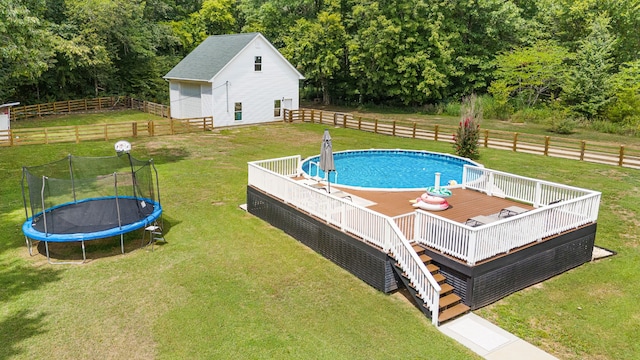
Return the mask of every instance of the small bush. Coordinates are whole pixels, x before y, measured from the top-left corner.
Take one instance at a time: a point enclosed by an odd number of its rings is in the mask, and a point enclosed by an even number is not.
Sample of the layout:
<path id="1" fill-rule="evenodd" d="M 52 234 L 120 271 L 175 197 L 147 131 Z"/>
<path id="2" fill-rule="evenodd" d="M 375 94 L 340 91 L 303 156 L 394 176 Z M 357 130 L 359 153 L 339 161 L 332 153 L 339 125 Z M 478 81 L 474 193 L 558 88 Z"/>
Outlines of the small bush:
<path id="1" fill-rule="evenodd" d="M 480 131 L 479 130 L 482 117 L 482 105 L 475 95 L 471 95 L 463 100 L 463 104 L 461 106 L 461 119 L 456 133 L 454 136 L 454 147 L 456 155 L 471 159 L 475 159 L 479 158 L 479 152 L 478 143 Z"/>
<path id="2" fill-rule="evenodd" d="M 549 119 L 549 131 L 559 134 L 572 134 L 578 122 L 572 118 L 568 117 L 554 117 Z"/>
<path id="3" fill-rule="evenodd" d="M 502 120 L 508 120 L 513 110 L 511 106 L 507 103 L 501 104 L 497 101 L 492 96 L 488 95 L 483 95 L 479 97 L 482 106 L 483 112 L 483 117 Z"/>
<path id="4" fill-rule="evenodd" d="M 442 113 L 443 115 L 454 116 L 460 116 L 461 114 L 462 109 L 461 108 L 461 104 L 452 102 L 447 102 L 444 106 L 443 112 Z"/>

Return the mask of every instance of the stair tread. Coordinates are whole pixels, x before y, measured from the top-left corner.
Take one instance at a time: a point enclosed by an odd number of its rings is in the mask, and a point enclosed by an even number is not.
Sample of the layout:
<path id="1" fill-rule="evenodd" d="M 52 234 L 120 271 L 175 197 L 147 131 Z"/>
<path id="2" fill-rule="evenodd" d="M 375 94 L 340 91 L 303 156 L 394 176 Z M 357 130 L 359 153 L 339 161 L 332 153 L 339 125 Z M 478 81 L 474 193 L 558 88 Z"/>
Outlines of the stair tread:
<path id="1" fill-rule="evenodd" d="M 441 323 L 452 319 L 463 314 L 468 312 L 470 309 L 467 305 L 460 303 L 456 305 L 445 310 L 439 314 L 438 319 L 439 323 Z"/>
<path id="2" fill-rule="evenodd" d="M 440 268 L 437 266 L 431 263 L 427 264 L 426 263 L 427 270 L 432 274 L 438 271 L 439 271 Z"/>
<path id="3" fill-rule="evenodd" d="M 425 249 L 420 245 L 416 243 L 415 242 L 412 246 L 414 250 L 417 254 L 421 254 Z"/>
<path id="4" fill-rule="evenodd" d="M 436 281 L 436 282 L 441 283 L 445 281 L 446 280 L 445 276 L 439 273 L 435 274 L 433 274 L 433 276 Z"/>
<path id="5" fill-rule="evenodd" d="M 440 309 L 445 308 L 450 306 L 461 300 L 461 298 L 457 295 L 453 293 L 452 293 L 440 298 L 439 303 Z"/>
<path id="6" fill-rule="evenodd" d="M 440 284 L 441 288 L 441 295 L 446 294 L 449 292 L 453 291 L 453 287 L 450 285 L 446 283 L 442 284 Z"/>
<path id="7" fill-rule="evenodd" d="M 432 258 L 425 254 L 420 254 L 419 257 L 422 262 L 426 264 L 430 263 L 432 260 Z"/>

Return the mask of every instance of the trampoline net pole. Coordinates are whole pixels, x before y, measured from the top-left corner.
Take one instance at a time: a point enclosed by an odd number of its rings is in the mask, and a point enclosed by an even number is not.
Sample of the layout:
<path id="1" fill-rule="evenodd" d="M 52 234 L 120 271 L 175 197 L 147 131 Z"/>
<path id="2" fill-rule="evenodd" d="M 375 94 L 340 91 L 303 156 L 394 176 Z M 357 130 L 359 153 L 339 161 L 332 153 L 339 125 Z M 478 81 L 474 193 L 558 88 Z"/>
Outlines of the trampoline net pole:
<path id="1" fill-rule="evenodd" d="M 45 236 L 48 236 L 46 216 L 46 209 L 45 205 L 44 194 L 46 183 L 47 176 L 42 176 L 43 181 L 42 182 L 41 194 L 42 210 L 42 214 L 44 223 L 44 230 Z"/>
<path id="2" fill-rule="evenodd" d="M 77 202 L 76 195 L 74 177 L 73 172 L 73 168 L 72 155 L 69 155 L 69 166 L 70 178 L 72 190 L 73 200 L 75 204 Z"/>
<path id="3" fill-rule="evenodd" d="M 121 218 L 120 211 L 118 195 L 117 173 L 118 172 L 114 172 L 113 174 L 114 178 L 114 182 L 115 196 L 116 207 L 118 219 L 119 228 L 122 228 Z"/>

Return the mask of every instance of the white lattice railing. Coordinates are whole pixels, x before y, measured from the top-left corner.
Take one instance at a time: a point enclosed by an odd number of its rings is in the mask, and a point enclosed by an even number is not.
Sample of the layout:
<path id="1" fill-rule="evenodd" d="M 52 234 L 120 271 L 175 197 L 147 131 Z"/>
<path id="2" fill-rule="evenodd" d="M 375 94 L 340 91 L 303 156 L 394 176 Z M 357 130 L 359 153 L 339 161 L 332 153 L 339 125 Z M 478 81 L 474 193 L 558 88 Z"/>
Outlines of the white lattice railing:
<path id="1" fill-rule="evenodd" d="M 248 163 L 248 184 L 282 200 L 287 203 L 313 215 L 342 230 L 358 236 L 364 241 L 380 248 L 385 252 L 391 254 L 404 271 L 407 277 L 432 313 L 432 322 L 437 326 L 439 307 L 439 296 L 441 288 L 422 262 L 403 233 L 398 227 L 393 219 L 346 200 L 337 198 L 323 191 L 311 187 L 290 177 L 297 174 L 297 164 L 292 163 L 300 161 L 300 156 L 282 158 L 252 162 Z"/>

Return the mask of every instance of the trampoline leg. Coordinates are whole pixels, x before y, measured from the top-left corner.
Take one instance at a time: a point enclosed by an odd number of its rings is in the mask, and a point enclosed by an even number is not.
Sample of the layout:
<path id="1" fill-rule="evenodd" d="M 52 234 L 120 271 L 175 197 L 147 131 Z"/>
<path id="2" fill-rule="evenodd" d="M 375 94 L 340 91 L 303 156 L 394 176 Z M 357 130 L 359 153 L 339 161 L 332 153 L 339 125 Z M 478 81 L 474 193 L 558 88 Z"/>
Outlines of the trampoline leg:
<path id="1" fill-rule="evenodd" d="M 83 239 L 81 243 L 82 245 L 83 259 L 83 263 L 86 262 L 86 259 L 85 244 Z"/>
<path id="2" fill-rule="evenodd" d="M 124 247 L 123 234 L 120 234 L 121 240 L 121 248 L 122 254 L 125 254 Z"/>
<path id="3" fill-rule="evenodd" d="M 48 241 L 45 241 L 45 246 L 47 258 L 49 264 L 53 264 L 50 259 L 49 251 L 48 246 Z"/>
<path id="4" fill-rule="evenodd" d="M 28 250 L 30 256 L 33 256 L 32 249 L 32 242 L 29 238 L 25 236 L 25 238 Z"/>

